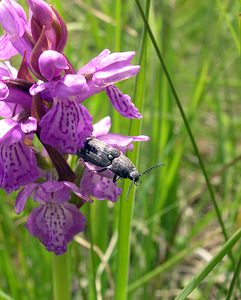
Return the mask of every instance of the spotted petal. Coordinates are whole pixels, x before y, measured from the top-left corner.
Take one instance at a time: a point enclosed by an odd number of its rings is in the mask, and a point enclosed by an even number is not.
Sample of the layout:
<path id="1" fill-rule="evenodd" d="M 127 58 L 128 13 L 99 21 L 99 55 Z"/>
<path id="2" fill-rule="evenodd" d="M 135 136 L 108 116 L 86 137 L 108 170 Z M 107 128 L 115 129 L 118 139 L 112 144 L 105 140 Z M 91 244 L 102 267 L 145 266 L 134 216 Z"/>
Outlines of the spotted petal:
<path id="1" fill-rule="evenodd" d="M 85 218 L 75 206 L 69 203 L 64 203 L 60 205 L 56 203 L 50 202 L 33 209 L 28 219 L 26 226 L 31 234 L 37 237 L 45 246 L 47 250 L 53 252 L 57 255 L 63 254 L 67 249 L 67 244 L 72 241 L 73 237 L 78 233 L 84 230 L 85 224 Z"/>
<path id="2" fill-rule="evenodd" d="M 130 96 L 126 94 L 123 94 L 118 88 L 113 85 L 111 86 L 106 87 L 106 93 L 115 109 L 123 116 L 129 118 L 138 118 L 138 119 L 142 118 L 142 117 L 138 110 L 132 102 Z"/>
<path id="3" fill-rule="evenodd" d="M 8 192 L 18 189 L 22 185 L 26 184 L 31 183 L 38 178 L 38 171 L 36 159 L 34 154 L 32 150 L 21 142 L 20 142 L 7 146 L 0 146 L 0 187 L 4 189 Z"/>
<path id="4" fill-rule="evenodd" d="M 92 126 L 92 118 L 87 109 L 76 101 L 77 100 L 70 98 L 55 98 L 53 106 L 49 112 L 43 117 L 40 123 L 41 131 L 40 137 L 43 142 L 52 146 L 56 148 L 60 151 L 64 153 L 76 153 L 78 149 L 84 146 L 84 143 L 87 137 L 91 135 L 93 129 Z"/>

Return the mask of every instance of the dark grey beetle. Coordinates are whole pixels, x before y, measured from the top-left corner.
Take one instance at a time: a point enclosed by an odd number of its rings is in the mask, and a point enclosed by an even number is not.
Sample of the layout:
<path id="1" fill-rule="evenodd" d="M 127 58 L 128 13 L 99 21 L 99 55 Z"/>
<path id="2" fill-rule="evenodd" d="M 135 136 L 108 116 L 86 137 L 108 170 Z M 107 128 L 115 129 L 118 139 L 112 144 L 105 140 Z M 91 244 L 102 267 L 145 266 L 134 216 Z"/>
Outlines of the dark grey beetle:
<path id="1" fill-rule="evenodd" d="M 111 170 L 114 174 L 113 181 L 116 182 L 120 178 L 129 178 L 132 182 L 136 184 L 139 180 L 140 176 L 141 176 L 132 162 L 119 150 L 113 146 L 109 145 L 104 142 L 93 137 L 91 137 L 86 140 L 84 147 L 77 151 L 77 155 L 85 161 L 91 163 L 96 166 L 103 168 L 99 170 L 98 169 L 97 173 L 107 170 Z"/>

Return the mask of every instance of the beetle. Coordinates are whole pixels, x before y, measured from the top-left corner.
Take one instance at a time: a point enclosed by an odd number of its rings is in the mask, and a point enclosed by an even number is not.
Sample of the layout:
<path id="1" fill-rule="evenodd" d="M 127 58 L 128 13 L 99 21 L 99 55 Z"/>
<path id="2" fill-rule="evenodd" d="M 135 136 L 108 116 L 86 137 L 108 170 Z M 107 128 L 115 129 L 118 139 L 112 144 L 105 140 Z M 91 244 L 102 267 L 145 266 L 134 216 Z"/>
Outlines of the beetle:
<path id="1" fill-rule="evenodd" d="M 94 137 L 89 137 L 85 142 L 84 147 L 78 150 L 77 153 L 78 157 L 82 158 L 86 162 L 91 163 L 96 166 L 103 168 L 97 171 L 99 173 L 108 170 L 112 171 L 114 173 L 113 182 L 115 182 L 120 178 L 129 178 L 135 185 L 138 182 L 141 174 L 137 170 L 134 164 L 118 149 Z"/>
<path id="2" fill-rule="evenodd" d="M 103 168 L 95 172 L 99 173 L 108 170 L 112 171 L 114 173 L 113 182 L 116 182 L 120 178 L 129 178 L 136 186 L 141 176 L 149 172 L 155 168 L 163 166 L 163 163 L 160 162 L 141 173 L 139 173 L 134 164 L 130 160 L 127 156 L 126 156 L 118 149 L 94 137 L 89 137 L 85 142 L 84 147 L 78 150 L 77 153 L 78 157 L 83 159 L 86 162 L 91 163 L 96 166 Z M 131 184 L 130 188 L 133 186 Z"/>

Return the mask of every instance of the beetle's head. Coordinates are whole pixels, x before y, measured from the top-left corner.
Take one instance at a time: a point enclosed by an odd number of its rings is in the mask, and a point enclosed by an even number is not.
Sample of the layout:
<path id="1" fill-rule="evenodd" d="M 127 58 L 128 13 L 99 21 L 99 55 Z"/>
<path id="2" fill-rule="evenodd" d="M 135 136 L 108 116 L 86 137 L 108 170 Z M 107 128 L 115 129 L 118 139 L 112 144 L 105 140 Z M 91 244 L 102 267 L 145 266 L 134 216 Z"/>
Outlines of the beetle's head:
<path id="1" fill-rule="evenodd" d="M 134 185 L 135 184 L 139 181 L 140 175 L 138 171 L 134 169 L 134 170 L 131 171 L 129 175 L 129 179 L 133 181 Z"/>

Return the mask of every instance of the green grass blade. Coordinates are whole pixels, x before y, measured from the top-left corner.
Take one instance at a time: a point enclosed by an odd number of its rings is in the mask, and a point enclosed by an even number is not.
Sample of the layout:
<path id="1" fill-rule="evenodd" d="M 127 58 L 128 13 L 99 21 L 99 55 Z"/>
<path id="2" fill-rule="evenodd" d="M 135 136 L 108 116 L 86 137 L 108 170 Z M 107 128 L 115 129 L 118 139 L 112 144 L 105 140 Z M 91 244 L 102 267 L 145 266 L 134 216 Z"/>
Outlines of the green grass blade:
<path id="1" fill-rule="evenodd" d="M 12 298 L 2 291 L 0 289 L 0 298 L 3 300 L 13 300 L 13 298 Z"/>
<path id="2" fill-rule="evenodd" d="M 178 253 L 161 265 L 155 268 L 149 272 L 147 273 L 142 277 L 138 279 L 134 282 L 129 285 L 128 292 L 130 293 L 146 284 L 151 280 L 161 274 L 165 272 L 177 264 L 181 261 L 187 256 L 190 255 L 195 248 L 196 247 L 190 247 L 183 250 Z"/>
<path id="3" fill-rule="evenodd" d="M 228 254 L 236 243 L 238 242 L 241 237 L 241 229 L 240 229 L 234 233 L 230 239 L 226 242 L 222 248 L 211 260 L 201 272 L 191 280 L 191 281 L 182 291 L 175 299 L 176 300 L 181 300 L 186 299 L 195 288 L 204 280 L 217 264 L 222 260 L 224 256 Z"/>
<path id="4" fill-rule="evenodd" d="M 121 40 L 122 24 L 121 20 L 122 16 L 122 1 L 120 0 L 116 0 L 115 2 L 116 8 L 115 6 L 115 11 L 116 19 L 115 17 L 116 23 L 115 40 L 115 49 L 116 51 L 120 51 L 121 45 Z"/>
<path id="5" fill-rule="evenodd" d="M 69 253 L 65 253 L 65 254 L 58 256 L 54 254 L 52 254 L 53 264 L 53 282 L 54 300 L 70 300 L 71 298 L 70 276 L 69 261 Z"/>
<path id="6" fill-rule="evenodd" d="M 222 2 L 224 1 L 216 0 L 217 5 L 222 16 L 225 20 L 228 28 L 232 37 L 234 44 L 236 47 L 238 54 L 240 50 L 240 43 L 238 33 L 238 31 L 236 32 L 234 27 L 231 21 L 230 16 L 226 11 L 225 6 L 226 5 Z"/>
<path id="7" fill-rule="evenodd" d="M 236 281 L 240 278 L 239 277 L 241 269 L 241 255 L 240 253 L 239 259 L 237 263 L 236 269 L 233 275 L 233 277 L 229 287 L 228 293 L 226 299 L 226 300 L 230 300 L 233 294 Z M 240 248 L 239 246 L 239 250 L 240 252 Z"/>
<path id="8" fill-rule="evenodd" d="M 90 249 L 89 255 L 90 255 L 89 259 L 90 269 L 91 270 L 88 277 L 89 277 L 89 284 L 88 299 L 93 300 L 97 299 L 97 294 L 95 282 L 96 282 L 96 272 L 97 268 L 96 263 L 96 255 L 94 251 L 94 247 L 93 232 L 92 224 L 94 224 L 94 222 L 92 222 L 91 215 L 91 208 L 88 204 L 87 211 L 88 217 L 89 231 Z"/>

